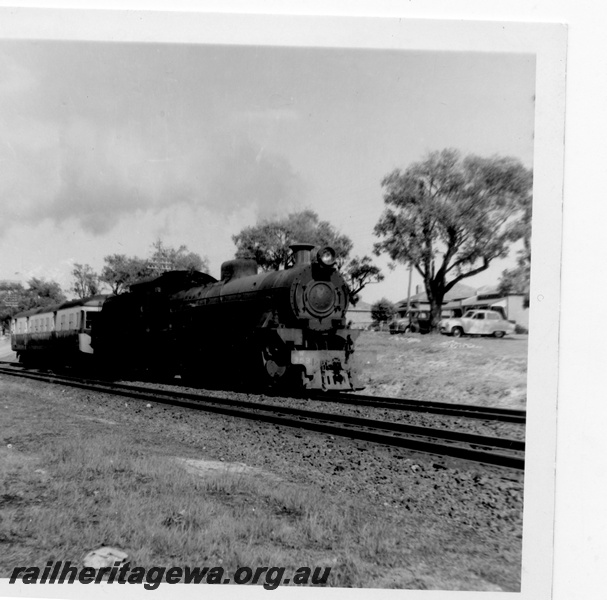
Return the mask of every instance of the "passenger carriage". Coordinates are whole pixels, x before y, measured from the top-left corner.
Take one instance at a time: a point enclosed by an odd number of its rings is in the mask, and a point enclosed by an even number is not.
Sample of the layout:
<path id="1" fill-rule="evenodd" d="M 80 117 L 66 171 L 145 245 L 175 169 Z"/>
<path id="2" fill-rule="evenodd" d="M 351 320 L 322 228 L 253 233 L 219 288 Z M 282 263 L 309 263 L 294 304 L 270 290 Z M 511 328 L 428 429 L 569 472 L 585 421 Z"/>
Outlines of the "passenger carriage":
<path id="1" fill-rule="evenodd" d="M 48 307 L 32 309 L 15 315 L 11 323 L 11 347 L 21 362 L 30 363 L 41 361 L 59 363 L 85 359 L 93 354 L 91 343 L 91 331 L 93 322 L 107 297 L 106 295 L 99 295 Z"/>

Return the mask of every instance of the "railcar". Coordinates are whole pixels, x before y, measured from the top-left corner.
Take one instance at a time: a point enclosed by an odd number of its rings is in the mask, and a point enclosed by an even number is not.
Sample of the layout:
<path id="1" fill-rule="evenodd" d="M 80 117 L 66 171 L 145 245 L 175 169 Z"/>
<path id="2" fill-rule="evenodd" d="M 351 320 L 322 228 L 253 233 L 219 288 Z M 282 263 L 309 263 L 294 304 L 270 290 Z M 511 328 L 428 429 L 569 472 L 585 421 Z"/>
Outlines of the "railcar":
<path id="1" fill-rule="evenodd" d="M 108 296 L 98 295 L 91 297 L 41 308 L 36 308 L 16 314 L 11 320 L 11 347 L 22 363 L 59 364 L 78 364 L 92 358 L 93 350 L 91 343 L 92 324 Z"/>

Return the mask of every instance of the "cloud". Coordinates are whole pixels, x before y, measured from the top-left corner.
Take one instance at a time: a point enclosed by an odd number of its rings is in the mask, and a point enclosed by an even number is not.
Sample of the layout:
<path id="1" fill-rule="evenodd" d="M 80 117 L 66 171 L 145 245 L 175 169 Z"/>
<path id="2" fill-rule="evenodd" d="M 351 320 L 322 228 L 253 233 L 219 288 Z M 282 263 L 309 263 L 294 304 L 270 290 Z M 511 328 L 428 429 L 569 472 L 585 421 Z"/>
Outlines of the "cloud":
<path id="1" fill-rule="evenodd" d="M 176 205 L 202 207 L 219 215 L 231 216 L 244 210 L 262 219 L 299 207 L 306 190 L 301 177 L 281 152 L 276 150 L 283 138 L 292 139 L 292 127 L 299 127 L 301 119 L 292 97 L 273 94 L 258 101 L 231 95 L 233 102 L 217 103 L 207 84 L 189 78 L 190 70 L 178 71 L 180 86 L 169 85 L 158 73 L 147 48 L 137 47 L 128 51 L 112 45 L 77 45 L 37 45 L 31 46 L 15 45 L 0 55 L 0 208 L 4 218 L 0 223 L 0 237 L 11 225 L 47 223 L 74 226 L 96 237 L 112 230 L 125 218 L 158 212 Z"/>
<path id="2" fill-rule="evenodd" d="M 296 122 L 301 120 L 301 114 L 296 110 L 289 107 L 275 107 L 277 108 L 261 109 L 254 109 L 241 112 L 235 116 L 235 121 L 248 122 L 253 122 L 258 121 L 263 123 L 282 122 Z"/>
<path id="3" fill-rule="evenodd" d="M 58 224 L 74 219 L 86 232 L 96 235 L 110 231 L 123 216 L 185 200 L 193 201 L 192 193 L 184 179 L 183 167 L 178 159 L 153 160 L 154 148 L 147 147 L 144 139 L 131 135 L 124 129 L 104 129 L 92 121 L 74 117 L 65 127 L 48 122 L 18 121 L 4 128 L 4 140 L 0 144 L 0 207 L 8 218 L 0 233 L 7 228 L 6 222 L 36 224 L 48 219 Z"/>
<path id="4" fill-rule="evenodd" d="M 38 80 L 30 70 L 21 65 L 6 53 L 0 53 L 0 98 L 17 96 L 26 92 L 32 91 L 38 84 Z"/>
<path id="5" fill-rule="evenodd" d="M 37 224 L 45 220 L 60 224 L 72 221 L 83 230 L 93 235 L 101 235 L 113 229 L 123 218 L 180 204 L 202 206 L 219 214 L 228 216 L 248 208 L 259 218 L 266 218 L 287 212 L 301 205 L 306 186 L 285 157 L 264 150 L 261 145 L 242 140 L 240 132 L 234 133 L 232 143 L 224 141 L 231 135 L 219 132 L 203 141 L 187 141 L 180 147 L 181 153 L 168 154 L 166 146 L 124 126 L 102 127 L 95 121 L 74 116 L 66 124 L 20 119 L 4 128 L 4 140 L 0 144 L 0 206 L 7 218 L 0 228 L 0 235 L 7 229 L 7 222 Z"/>
<path id="6" fill-rule="evenodd" d="M 247 207 L 253 208 L 259 218 L 268 218 L 280 213 L 284 213 L 300 205 L 305 191 L 305 186 L 301 177 L 294 171 L 286 158 L 274 154 L 266 153 L 262 147 L 256 147 L 250 143 L 243 143 L 221 158 L 218 170 L 210 184 L 207 199 L 209 207 L 229 214 Z"/>

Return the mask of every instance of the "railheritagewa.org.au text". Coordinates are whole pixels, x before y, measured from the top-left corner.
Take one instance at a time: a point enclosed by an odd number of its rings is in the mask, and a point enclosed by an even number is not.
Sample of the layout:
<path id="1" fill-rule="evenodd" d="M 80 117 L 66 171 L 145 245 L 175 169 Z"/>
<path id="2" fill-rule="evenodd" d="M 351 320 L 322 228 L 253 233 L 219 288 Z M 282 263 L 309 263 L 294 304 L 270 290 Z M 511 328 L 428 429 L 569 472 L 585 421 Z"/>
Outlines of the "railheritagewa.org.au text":
<path id="1" fill-rule="evenodd" d="M 146 590 L 156 590 L 161 583 L 176 584 L 180 583 L 191 584 L 253 584 L 261 585 L 267 590 L 273 590 L 282 585 L 323 585 L 327 583 L 331 571 L 331 567 L 300 567 L 288 573 L 285 567 L 240 567 L 231 574 L 221 566 L 207 567 L 176 566 L 172 567 L 131 567 L 129 563 L 115 562 L 113 566 L 98 568 L 73 566 L 70 561 L 49 561 L 44 568 L 34 567 L 14 567 L 9 581 L 10 585 L 22 580 L 23 584 L 72 584 L 76 582 L 83 584 L 96 583 L 119 584 L 142 584 Z"/>

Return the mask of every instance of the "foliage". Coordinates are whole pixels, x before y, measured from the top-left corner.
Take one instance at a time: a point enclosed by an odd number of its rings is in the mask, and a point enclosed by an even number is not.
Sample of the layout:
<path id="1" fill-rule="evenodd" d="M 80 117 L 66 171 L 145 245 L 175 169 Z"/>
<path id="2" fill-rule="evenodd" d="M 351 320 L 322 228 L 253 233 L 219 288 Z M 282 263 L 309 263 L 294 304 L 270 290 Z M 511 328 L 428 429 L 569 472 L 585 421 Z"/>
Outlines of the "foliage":
<path id="1" fill-rule="evenodd" d="M 13 300 L 17 300 L 9 305 L 5 304 L 8 296 L 3 294 L 0 298 L 0 324 L 4 330 L 9 330 L 11 317 L 20 312 L 34 308 L 51 306 L 60 304 L 68 300 L 57 282 L 49 281 L 39 278 L 33 278 L 28 281 L 28 287 L 26 288 L 20 283 L 13 284 L 7 283 L 0 285 L 0 292 L 10 292 Z"/>
<path id="2" fill-rule="evenodd" d="M 104 257 L 105 264 L 99 277 L 100 281 L 108 285 L 113 294 L 119 294 L 127 291 L 129 286 L 134 283 L 143 279 L 149 278 L 154 272 L 149 260 L 136 257 L 130 257 L 120 254 L 115 254 Z"/>
<path id="3" fill-rule="evenodd" d="M 350 302 L 355 306 L 359 299 L 358 295 L 366 285 L 373 283 L 378 283 L 382 281 L 384 277 L 379 268 L 371 262 L 372 258 L 366 255 L 361 258 L 355 257 L 344 267 L 343 272 L 350 289 Z"/>
<path id="4" fill-rule="evenodd" d="M 165 271 L 174 270 L 191 270 L 208 271 L 208 262 L 206 258 L 201 258 L 198 254 L 188 251 L 187 247 L 183 245 L 176 249 L 163 244 L 160 239 L 152 245 L 153 252 L 149 260 L 137 257 L 128 257 L 122 254 L 107 255 L 104 259 L 105 264 L 100 275 L 100 281 L 108 285 L 114 294 L 120 294 L 126 292 L 131 284 L 160 274 Z"/>
<path id="5" fill-rule="evenodd" d="M 531 202 L 527 205 L 522 207 L 523 215 L 517 225 L 518 231 L 521 235 L 523 243 L 523 248 L 517 252 L 517 264 L 515 268 L 503 271 L 499 284 L 499 292 L 503 294 L 516 293 L 524 295 L 524 306 L 529 307 L 530 278 L 531 260 Z"/>
<path id="6" fill-rule="evenodd" d="M 373 304 L 371 308 L 371 316 L 374 322 L 382 323 L 391 320 L 396 311 L 395 305 L 391 302 L 385 298 L 383 298 Z"/>
<path id="7" fill-rule="evenodd" d="M 165 271 L 180 270 L 199 271 L 208 272 L 208 262 L 206 258 L 204 259 L 194 252 L 189 252 L 186 246 L 182 245 L 177 249 L 164 245 L 161 240 L 157 240 L 152 246 L 154 251 L 150 259 L 154 274 L 159 274 Z"/>
<path id="8" fill-rule="evenodd" d="M 0 293 L 14 293 L 23 292 L 24 288 L 22 284 L 18 282 L 8 281 L 4 280 L 0 280 Z"/>
<path id="9" fill-rule="evenodd" d="M 297 242 L 308 243 L 318 246 L 331 246 L 336 252 L 338 265 L 342 270 L 350 289 L 350 301 L 354 304 L 360 299 L 358 295 L 367 284 L 381 282 L 384 278 L 377 266 L 373 265 L 370 256 L 356 257 L 347 262 L 353 244 L 349 237 L 341 234 L 327 221 L 321 221 L 317 213 L 310 209 L 290 214 L 283 219 L 265 220 L 257 225 L 246 228 L 232 238 L 237 247 L 236 258 L 254 259 L 263 271 L 276 270 L 290 266 L 291 262 L 290 245 Z"/>
<path id="10" fill-rule="evenodd" d="M 84 298 L 95 295 L 99 293 L 99 276 L 95 273 L 90 265 L 75 263 L 72 275 L 74 278 L 74 283 L 72 288 L 71 288 L 78 298 Z"/>
<path id="11" fill-rule="evenodd" d="M 526 309 L 529 305 L 530 273 L 530 262 L 521 256 L 518 257 L 516 268 L 503 271 L 500 280 L 498 290 L 501 295 L 516 294 L 520 294 L 524 295 L 524 300 L 523 305 Z"/>
<path id="12" fill-rule="evenodd" d="M 44 307 L 64 303 L 67 299 L 60 286 L 57 282 L 37 278 L 33 278 L 28 281 L 28 287 L 25 291 L 22 301 L 20 304 L 20 310 L 26 310 L 37 307 Z"/>
<path id="13" fill-rule="evenodd" d="M 247 227 L 232 238 L 237 248 L 236 258 L 254 259 L 263 271 L 278 270 L 289 266 L 291 258 L 290 245 L 297 242 L 314 244 L 316 246 L 331 246 L 336 252 L 338 264 L 343 264 L 347 258 L 352 248 L 352 242 L 347 236 L 339 234 L 329 222 L 320 220 L 318 214 L 311 210 L 306 210 L 296 213 L 292 213 L 283 219 L 269 220 L 262 221 L 259 225 Z"/>
<path id="14" fill-rule="evenodd" d="M 374 246 L 376 254 L 385 252 L 395 261 L 412 265 L 422 277 L 431 307 L 433 326 L 437 325 L 444 296 L 457 282 L 486 270 L 492 260 L 507 256 L 510 244 L 524 236 L 520 219 L 531 213 L 532 172 L 524 167 L 517 159 L 497 156 L 486 158 L 470 155 L 463 159 L 456 150 L 448 149 L 430 154 L 422 162 L 414 163 L 404 171 L 396 170 L 387 175 L 382 182 L 387 208 L 374 228 L 375 235 L 383 239 Z"/>
<path id="15" fill-rule="evenodd" d="M 19 305 L 25 292 L 25 288 L 21 283 L 5 281 L 0 281 L 0 329 L 4 332 L 9 330 L 11 317 L 20 310 Z"/>

